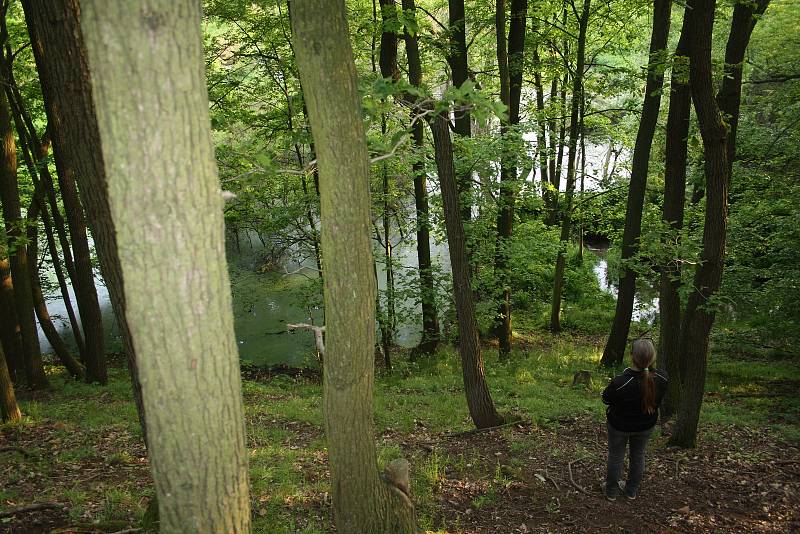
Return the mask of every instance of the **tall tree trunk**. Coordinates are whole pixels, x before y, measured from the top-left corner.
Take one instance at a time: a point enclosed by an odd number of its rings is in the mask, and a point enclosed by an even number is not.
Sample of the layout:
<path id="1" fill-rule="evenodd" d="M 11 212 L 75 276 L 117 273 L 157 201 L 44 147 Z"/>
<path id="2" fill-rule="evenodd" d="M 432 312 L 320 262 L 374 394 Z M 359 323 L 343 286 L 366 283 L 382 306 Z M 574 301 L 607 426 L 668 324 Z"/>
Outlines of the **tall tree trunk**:
<path id="1" fill-rule="evenodd" d="M 112 219 L 106 187 L 105 166 L 102 156 L 87 59 L 79 19 L 80 10 L 78 0 L 22 0 L 27 27 L 30 35 L 43 95 L 55 160 L 62 160 L 62 167 L 74 169 L 83 205 L 86 209 L 104 280 L 108 289 L 116 320 L 120 328 L 130 371 L 137 410 L 146 444 L 148 440 L 141 389 L 136 368 L 136 355 L 125 315 L 125 300 L 115 224 Z"/>
<path id="2" fill-rule="evenodd" d="M 729 128 L 727 146 L 727 157 L 729 177 L 736 152 L 736 144 L 741 98 L 741 91 L 744 57 L 754 28 L 757 22 L 767 9 L 770 0 L 757 0 L 753 2 L 736 2 L 734 7 L 730 33 L 727 41 L 722 81 L 720 89 L 716 97 L 717 103 Z"/>
<path id="3" fill-rule="evenodd" d="M 558 76 L 554 74 L 551 81 L 550 92 L 548 98 L 549 117 L 547 119 L 547 126 L 549 133 L 548 168 L 549 179 L 551 184 L 556 172 L 556 156 L 557 134 L 557 126 L 556 118 L 554 114 L 555 100 L 558 93 Z M 556 194 L 558 191 L 558 187 L 556 187 Z"/>
<path id="4" fill-rule="evenodd" d="M 39 175 L 50 204 L 56 228 L 61 241 L 65 264 L 71 280 L 77 279 L 72 261 L 71 246 L 67 238 L 64 222 L 60 214 L 52 179 L 47 163 L 50 141 L 46 135 L 40 140 L 15 78 L 13 68 L 14 57 L 10 43 L 7 42 L 4 49 L 5 53 L 3 65 L 7 82 L 6 93 L 20 140 L 22 145 L 26 144 L 30 149 L 30 157 L 24 148 L 22 152 L 26 157 L 26 164 L 32 177 Z M 73 336 L 82 358 L 86 350 L 79 322 L 74 311 L 64 275 L 55 246 L 53 239 L 53 227 L 46 212 L 46 206 L 42 205 L 44 214 L 43 219 L 54 268 L 64 304 L 70 323 Z"/>
<path id="5" fill-rule="evenodd" d="M 433 276 L 430 246 L 430 224 L 427 185 L 427 176 L 423 159 L 425 151 L 424 134 L 424 125 L 421 119 L 416 117 L 418 110 L 412 107 L 411 115 L 412 123 L 412 137 L 417 156 L 412 166 L 414 182 L 416 217 L 416 241 L 419 270 L 423 328 L 421 341 L 416 353 L 431 354 L 435 351 L 439 338 L 439 325 Z M 408 61 L 408 70 L 409 82 L 418 89 L 422 85 L 422 72 L 418 44 L 415 33 L 404 25 L 404 39 Z M 402 7 L 406 20 L 415 20 L 416 16 L 415 0 L 402 0 Z"/>
<path id="6" fill-rule="evenodd" d="M 727 216 L 728 173 L 727 150 L 727 128 L 715 99 L 711 60 L 712 35 L 716 0 L 696 0 L 689 5 L 693 8 L 693 39 L 690 55 L 690 82 L 693 101 L 704 145 L 706 190 L 707 195 L 701 261 L 695 272 L 693 290 L 689 298 L 683 320 L 680 349 L 686 356 L 686 370 L 683 395 L 679 404 L 677 421 L 670 443 L 690 448 L 695 445 L 700 411 L 705 384 L 709 335 L 715 319 L 715 310 L 712 301 L 721 284 L 724 262 Z"/>
<path id="7" fill-rule="evenodd" d="M 375 301 L 370 223 L 369 162 L 357 88 L 356 73 L 347 25 L 344 1 L 293 0 L 292 25 L 296 37 L 295 50 L 319 162 L 322 230 L 322 247 L 325 252 L 325 299 L 327 344 L 325 358 L 323 402 L 331 472 L 334 513 L 338 530 L 345 532 L 416 532 L 416 521 L 413 505 L 403 491 L 382 481 L 378 471 L 372 418 L 374 322 Z"/>
<path id="8" fill-rule="evenodd" d="M 669 106 L 666 133 L 664 195 L 662 218 L 668 228 L 668 233 L 663 239 L 665 246 L 677 252 L 680 236 L 684 222 L 684 208 L 686 192 L 687 149 L 691 110 L 691 92 L 688 79 L 689 57 L 692 35 L 692 12 L 686 8 L 680 36 L 673 60 Z M 668 389 L 660 411 L 662 421 L 669 419 L 674 412 L 681 395 L 682 384 L 681 363 L 683 355 L 678 348 L 681 328 L 681 300 L 679 294 L 681 283 L 681 265 L 677 257 L 662 264 L 659 291 L 659 307 L 660 329 L 658 358 L 660 366 L 666 369 L 669 375 Z"/>
<path id="9" fill-rule="evenodd" d="M 44 372 L 34 315 L 32 288 L 28 270 L 27 247 L 23 240 L 25 220 L 22 216 L 17 179 L 16 145 L 12 128 L 8 102 L 4 91 L 0 91 L 0 137 L 2 144 L 0 151 L 0 198 L 9 246 L 10 269 L 13 277 L 14 297 L 15 308 L 21 331 L 26 380 L 31 388 L 39 389 L 46 386 L 48 382 Z"/>
<path id="10" fill-rule="evenodd" d="M 20 383 L 24 372 L 24 361 L 20 327 L 14 302 L 14 293 L 9 260 L 4 249 L 0 247 L 0 343 L 4 350 L 11 381 Z M 3 226 L 0 231 L 4 240 L 5 229 Z"/>
<path id="11" fill-rule="evenodd" d="M 541 61 L 537 45 L 533 51 L 534 73 L 534 88 L 536 92 L 537 130 L 537 151 L 539 159 L 539 171 L 542 190 L 542 194 L 545 204 L 548 209 L 552 209 L 553 197 L 549 187 L 548 161 L 547 130 L 547 118 L 545 109 L 541 67 Z"/>
<path id="12" fill-rule="evenodd" d="M 463 377 L 468 406 L 473 421 L 477 428 L 485 428 L 495 426 L 501 423 L 502 419 L 496 412 L 486 383 L 470 278 L 468 259 L 466 253 L 463 223 L 458 214 L 458 198 L 452 148 L 448 122 L 445 116 L 438 114 L 429 122 L 434 140 L 435 156 L 440 182 L 453 281 L 453 289 L 459 332 L 459 351 L 461 356 Z"/>
<path id="13" fill-rule="evenodd" d="M 21 413 L 18 406 L 15 395 L 14 388 L 6 361 L 5 353 L 0 345 L 0 422 L 15 422 L 21 420 Z"/>
<path id="14" fill-rule="evenodd" d="M 511 292 L 508 272 L 508 241 L 512 234 L 517 176 L 517 163 L 511 139 L 511 129 L 519 123 L 519 119 L 527 6 L 527 0 L 512 0 L 510 26 L 508 36 L 508 45 L 506 49 L 505 14 L 505 0 L 497 0 L 496 8 L 497 56 L 500 74 L 501 100 L 508 108 L 508 122 L 501 122 L 501 134 L 504 146 L 501 155 L 501 168 L 499 206 L 497 225 L 497 240 L 495 256 L 495 271 L 502 290 L 502 295 L 495 327 L 495 333 L 498 337 L 500 358 L 505 359 L 510 352 L 512 335 L 510 297 Z"/>
<path id="15" fill-rule="evenodd" d="M 465 0 L 448 0 L 449 26 L 449 47 L 450 53 L 447 58 L 452 75 L 452 82 L 454 87 L 460 87 L 469 79 L 468 58 L 466 39 Z M 458 189 L 460 197 L 460 206 L 462 220 L 466 222 L 472 219 L 472 181 L 471 172 L 462 172 L 458 177 Z M 455 110 L 454 131 L 457 135 L 467 138 L 471 137 L 471 114 L 468 108 Z"/>
<path id="16" fill-rule="evenodd" d="M 63 159 L 56 158 L 56 166 L 60 191 L 70 235 L 75 266 L 75 278 L 73 278 L 73 287 L 83 330 L 86 349 L 83 356 L 86 367 L 86 382 L 108 383 L 102 316 L 96 290 L 91 262 L 91 253 L 88 242 L 86 224 L 82 205 L 79 199 L 75 177 L 75 169 L 65 166 Z"/>
<path id="17" fill-rule="evenodd" d="M 577 144 L 579 132 L 579 110 L 583 89 L 583 77 L 585 62 L 585 53 L 586 35 L 590 14 L 591 0 L 584 0 L 583 9 L 580 15 L 576 65 L 573 80 L 571 110 L 569 147 L 565 201 L 561 207 L 562 215 L 562 224 L 560 238 L 560 247 L 557 258 L 555 271 L 553 295 L 551 305 L 550 328 L 551 332 L 556 333 L 561 332 L 560 318 L 561 302 L 567 249 L 571 232 L 572 206 L 575 187 Z"/>
<path id="18" fill-rule="evenodd" d="M 636 271 L 630 264 L 638 251 L 650 156 L 660 108 L 661 92 L 663 85 L 663 66 L 670 24 L 671 0 L 655 0 L 645 93 L 640 123 L 634 148 L 622 243 L 622 263 L 623 271 L 619 283 L 615 315 L 610 334 L 605 347 L 601 363 L 606 366 L 612 366 L 622 361 L 627 343 L 631 320 L 636 289 Z"/>
<path id="19" fill-rule="evenodd" d="M 147 416 L 149 454 L 158 499 L 160 526 L 163 531 L 250 532 L 250 510 L 241 385 L 229 282 L 225 259 L 222 201 L 211 139 L 201 33 L 201 4 L 190 0 L 150 0 L 139 4 L 122 0 L 88 0 L 81 3 L 81 19 L 92 76 L 92 86 L 103 159 L 109 169 L 104 184 L 116 235 L 125 293 L 125 313 L 138 357 L 138 369 Z M 145 274 L 147 284 L 136 282 Z"/>

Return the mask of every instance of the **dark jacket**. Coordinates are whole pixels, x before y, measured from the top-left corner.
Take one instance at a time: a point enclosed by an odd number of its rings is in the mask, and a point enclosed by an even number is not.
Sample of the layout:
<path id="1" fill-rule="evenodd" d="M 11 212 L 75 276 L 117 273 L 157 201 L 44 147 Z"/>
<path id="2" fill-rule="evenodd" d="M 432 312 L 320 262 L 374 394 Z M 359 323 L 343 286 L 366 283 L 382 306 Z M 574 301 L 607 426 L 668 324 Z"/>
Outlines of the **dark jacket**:
<path id="1" fill-rule="evenodd" d="M 615 377 L 602 393 L 602 400 L 608 407 L 606 411 L 608 421 L 615 429 L 625 432 L 634 432 L 643 431 L 651 428 L 656 424 L 658 417 L 658 410 L 667 388 L 668 376 L 665 370 L 657 369 L 649 371 L 654 378 L 656 409 L 652 414 L 645 413 L 642 409 L 642 371 L 637 371 L 627 368 L 623 373 Z"/>

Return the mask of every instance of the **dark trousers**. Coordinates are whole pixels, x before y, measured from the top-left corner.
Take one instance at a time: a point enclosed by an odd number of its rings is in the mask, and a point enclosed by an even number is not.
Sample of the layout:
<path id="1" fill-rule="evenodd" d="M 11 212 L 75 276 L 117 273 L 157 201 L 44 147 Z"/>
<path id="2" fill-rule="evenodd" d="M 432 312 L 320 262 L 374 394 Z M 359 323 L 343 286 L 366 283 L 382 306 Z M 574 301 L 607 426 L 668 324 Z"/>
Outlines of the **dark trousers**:
<path id="1" fill-rule="evenodd" d="M 629 496 L 635 496 L 638 491 L 644 471 L 645 463 L 645 449 L 653 429 L 636 432 L 627 432 L 619 431 L 607 423 L 608 433 L 608 444 L 609 450 L 607 466 L 606 495 L 615 496 L 619 494 L 619 482 L 625 455 L 626 447 L 629 443 L 629 470 L 625 489 L 625 493 Z"/>

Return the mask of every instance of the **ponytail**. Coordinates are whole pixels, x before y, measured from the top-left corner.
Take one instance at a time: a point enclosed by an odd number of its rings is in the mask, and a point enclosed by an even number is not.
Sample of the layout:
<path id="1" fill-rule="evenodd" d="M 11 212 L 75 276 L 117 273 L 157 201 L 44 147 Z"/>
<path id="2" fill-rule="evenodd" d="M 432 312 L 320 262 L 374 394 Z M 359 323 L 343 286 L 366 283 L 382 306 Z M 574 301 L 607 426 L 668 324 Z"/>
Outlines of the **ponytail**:
<path id="1" fill-rule="evenodd" d="M 632 360 L 635 365 L 642 370 L 641 391 L 642 389 L 642 411 L 649 414 L 654 413 L 656 409 L 655 394 L 655 386 L 653 377 L 649 366 L 655 361 L 655 349 L 651 341 L 646 339 L 638 339 L 633 342 L 631 352 Z"/>
<path id="2" fill-rule="evenodd" d="M 642 411 L 648 414 L 652 414 L 656 410 L 655 397 L 655 386 L 653 377 L 648 368 L 644 368 L 642 376 Z"/>

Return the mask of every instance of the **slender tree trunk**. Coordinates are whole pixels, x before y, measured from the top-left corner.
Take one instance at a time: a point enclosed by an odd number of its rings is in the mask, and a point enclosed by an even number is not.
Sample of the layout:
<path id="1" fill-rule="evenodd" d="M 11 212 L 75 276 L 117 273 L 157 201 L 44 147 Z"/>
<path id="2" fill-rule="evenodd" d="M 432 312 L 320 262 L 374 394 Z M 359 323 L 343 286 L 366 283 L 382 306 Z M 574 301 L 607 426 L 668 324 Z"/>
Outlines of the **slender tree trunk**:
<path id="1" fill-rule="evenodd" d="M 495 260 L 495 271 L 502 290 L 502 295 L 495 327 L 495 333 L 498 337 L 500 358 L 504 359 L 510 354 L 512 332 L 510 298 L 511 291 L 508 273 L 508 241 L 512 234 L 517 176 L 517 163 L 510 137 L 512 128 L 519 123 L 519 119 L 527 6 L 527 0 L 512 0 L 510 26 L 508 36 L 508 49 L 506 48 L 505 15 L 505 0 L 497 0 L 496 9 L 497 55 L 500 74 L 501 100 L 508 108 L 508 121 L 500 124 L 504 147 L 501 156 L 501 174 Z"/>
<path id="2" fill-rule="evenodd" d="M 44 372 L 34 315 L 32 291 L 28 269 L 27 248 L 23 240 L 25 220 L 22 216 L 17 179 L 16 145 L 12 128 L 8 102 L 4 91 L 0 91 L 0 139 L 2 139 L 2 150 L 0 150 L 0 196 L 8 241 L 10 265 L 13 280 L 15 308 L 21 331 L 26 380 L 31 388 L 38 389 L 46 386 L 48 382 Z"/>
<path id="3" fill-rule="evenodd" d="M 435 155 L 440 183 L 452 272 L 454 297 L 459 328 L 459 349 L 461 357 L 463 377 L 469 410 L 473 421 L 477 428 L 485 428 L 495 426 L 501 423 L 502 419 L 496 412 L 486 383 L 470 278 L 468 259 L 466 255 L 464 230 L 462 221 L 458 215 L 457 189 L 448 122 L 445 116 L 438 114 L 429 122 L 434 139 Z"/>
<path id="4" fill-rule="evenodd" d="M 770 0 L 757 0 L 753 2 L 736 2 L 734 7 L 731 28 L 726 47 L 724 68 L 721 86 L 716 98 L 719 107 L 729 128 L 727 147 L 727 158 L 730 177 L 732 164 L 735 158 L 741 95 L 742 76 L 745 55 L 754 27 L 769 5 Z"/>
<path id="5" fill-rule="evenodd" d="M 580 131 L 580 193 L 581 203 L 583 202 L 585 190 L 586 164 L 586 147 L 585 124 L 585 107 L 586 103 L 585 92 L 582 92 L 579 127 Z M 578 250 L 579 260 L 583 263 L 584 235 L 584 216 L 582 207 L 579 211 L 579 237 Z"/>
<path id="6" fill-rule="evenodd" d="M 63 167 L 74 169 L 83 205 L 86 209 L 104 280 L 108 289 L 116 320 L 120 328 L 131 376 L 133 391 L 140 422 L 146 444 L 148 440 L 144 408 L 136 364 L 136 355 L 125 315 L 125 300 L 115 224 L 112 219 L 106 187 L 105 166 L 102 156 L 86 53 L 79 18 L 78 0 L 23 0 L 27 28 L 30 35 L 43 95 L 55 160 L 61 160 Z"/>
<path id="7" fill-rule="evenodd" d="M 692 448 L 696 442 L 697 428 L 704 390 L 707 364 L 709 334 L 715 319 L 714 305 L 709 303 L 719 289 L 723 274 L 727 216 L 728 173 L 727 150 L 727 128 L 715 99 L 711 60 L 712 35 L 716 2 L 712 0 L 696 0 L 690 3 L 694 20 L 692 45 L 690 53 L 690 81 L 692 96 L 704 145 L 706 189 L 707 194 L 701 261 L 695 272 L 693 290 L 689 298 L 683 320 L 680 350 L 686 354 L 686 371 L 683 396 L 680 400 L 676 425 L 669 443 Z"/>
<path id="8" fill-rule="evenodd" d="M 449 16 L 449 47 L 450 53 L 447 58 L 452 74 L 452 82 L 455 87 L 460 87 L 469 79 L 468 58 L 466 39 L 465 0 L 448 0 Z M 462 220 L 466 222 L 472 219 L 472 181 L 471 172 L 463 172 L 458 175 L 458 187 L 460 199 L 461 213 Z M 466 138 L 471 137 L 471 114 L 468 108 L 455 110 L 454 131 L 457 135 Z"/>
<path id="9" fill-rule="evenodd" d="M 684 208 L 686 192 L 687 144 L 690 124 L 691 102 L 691 93 L 688 80 L 689 56 L 692 34 L 692 17 L 688 7 L 684 13 L 682 28 L 673 61 L 669 106 L 666 134 L 664 199 L 661 218 L 669 228 L 663 242 L 669 249 L 677 251 L 684 220 Z M 681 300 L 679 294 L 681 275 L 681 265 L 677 257 L 662 264 L 659 291 L 659 307 L 660 329 L 658 358 L 660 366 L 666 369 L 669 375 L 668 390 L 660 410 L 662 421 L 668 420 L 674 412 L 681 395 L 682 383 L 681 362 L 683 355 L 678 348 L 681 328 Z"/>
<path id="10" fill-rule="evenodd" d="M 65 166 L 56 159 L 59 187 L 64 207 L 74 256 L 76 278 L 73 279 L 73 287 L 82 325 L 86 348 L 84 356 L 87 382 L 108 383 L 102 316 L 96 290 L 91 262 L 91 254 L 88 242 L 86 223 L 75 180 L 75 170 Z"/>
<path id="11" fill-rule="evenodd" d="M 567 184 L 564 203 L 562 207 L 562 224 L 560 238 L 560 247 L 557 258 L 555 271 L 553 295 L 551 305 L 550 328 L 551 332 L 556 333 L 561 332 L 560 318 L 561 302 L 566 262 L 566 253 L 571 232 L 572 206 L 575 187 L 577 144 L 579 132 L 579 108 L 583 90 L 583 77 L 585 61 L 585 52 L 586 36 L 590 13 L 591 0 L 584 0 L 583 9 L 580 15 L 576 66 L 573 81 L 570 127 L 569 150 L 567 172 Z"/>
<path id="12" fill-rule="evenodd" d="M 542 81 L 541 62 L 539 55 L 538 47 L 534 47 L 533 53 L 534 71 L 534 86 L 536 93 L 536 99 L 537 121 L 538 128 L 537 133 L 537 149 L 539 160 L 539 171 L 542 190 L 542 194 L 546 208 L 551 209 L 553 202 L 553 196 L 548 185 L 550 184 L 549 179 L 547 135 L 547 119 L 544 101 L 544 94 Z"/>
<path id="13" fill-rule="evenodd" d="M 21 143 L 30 148 L 30 156 L 24 148 L 22 152 L 31 176 L 39 175 L 51 206 L 56 227 L 61 241 L 65 263 L 71 280 L 76 280 L 75 269 L 72 260 L 71 247 L 67 238 L 63 219 L 60 214 L 51 176 L 46 162 L 50 143 L 46 136 L 40 140 L 37 134 L 32 119 L 27 111 L 23 97 L 20 91 L 13 72 L 13 55 L 10 43 L 5 44 L 4 66 L 7 83 L 6 93 Z M 53 239 L 53 226 L 46 212 L 46 206 L 42 205 L 44 214 L 43 219 L 54 268 L 73 335 L 82 358 L 86 350 L 79 323 L 74 311 L 64 275 L 55 246 Z M 35 158 L 36 162 L 31 161 Z"/>
<path id="14" fill-rule="evenodd" d="M 139 4 L 121 0 L 88 0 L 81 3 L 81 19 L 92 76 L 92 86 L 103 158 L 109 169 L 105 182 L 111 218 L 114 224 L 125 291 L 125 313 L 138 357 L 138 368 L 147 418 L 150 460 L 158 499 L 161 530 L 169 532 L 250 532 L 250 510 L 241 385 L 228 275 L 225 261 L 222 201 L 211 139 L 201 33 L 201 4 L 190 0 L 150 0 Z M 147 285 L 133 282 L 145 274 Z"/>
<path id="15" fill-rule="evenodd" d="M 21 420 L 21 413 L 18 406 L 15 395 L 14 388 L 6 361 L 5 353 L 0 345 L 0 422 L 4 423 L 9 422 L 15 422 Z"/>
<path id="16" fill-rule="evenodd" d="M 663 67 L 670 23 L 670 17 L 672 4 L 671 0 L 656 0 L 654 4 L 653 23 L 650 46 L 647 80 L 641 117 L 634 150 L 622 243 L 622 275 L 619 282 L 616 310 L 610 334 L 605 347 L 601 363 L 606 366 L 612 366 L 621 362 L 627 345 L 636 288 L 636 270 L 630 265 L 638 251 L 651 149 L 658 119 L 663 83 Z"/>
<path id="17" fill-rule="evenodd" d="M 322 245 L 326 263 L 325 291 L 327 344 L 325 358 L 323 402 L 331 472 L 334 514 L 338 530 L 344 532 L 416 532 L 414 508 L 405 492 L 382 481 L 378 471 L 372 417 L 374 324 L 375 298 L 373 278 L 372 246 L 370 237 L 369 162 L 357 88 L 356 74 L 343 1 L 294 0 L 292 18 L 296 55 L 318 157 L 320 176 Z"/>
<path id="18" fill-rule="evenodd" d="M 412 166 L 414 182 L 416 217 L 416 240 L 420 282 L 423 327 L 422 338 L 417 352 L 421 354 L 431 354 L 435 351 L 439 338 L 439 325 L 433 276 L 430 246 L 430 224 L 426 173 L 423 158 L 425 153 L 424 126 L 422 120 L 416 117 L 418 110 L 412 107 L 411 115 L 412 121 L 412 137 L 417 156 Z M 409 82 L 418 89 L 422 83 L 422 71 L 416 35 L 404 26 L 404 39 L 408 61 L 408 70 Z M 402 7 L 406 18 L 416 19 L 416 8 L 414 0 L 403 0 Z"/>
<path id="19" fill-rule="evenodd" d="M 38 269 L 38 224 L 37 219 L 41 211 L 43 218 L 47 217 L 40 188 L 37 183 L 37 193 L 27 212 L 28 270 L 30 274 L 34 309 L 40 325 L 48 341 L 52 347 L 56 355 L 71 375 L 77 378 L 85 378 L 85 369 L 72 355 L 51 320 L 41 288 Z M 27 146 L 22 146 L 22 151 L 27 153 Z M 21 144 L 25 143 L 21 139 Z"/>
<path id="20" fill-rule="evenodd" d="M 0 338 L 11 380 L 17 383 L 21 382 L 24 371 L 24 361 L 20 327 L 17 319 L 14 301 L 14 294 L 9 259 L 5 254 L 5 250 L 0 249 L 0 271 Z M 0 231 L 4 239 L 5 229 L 0 227 Z"/>

